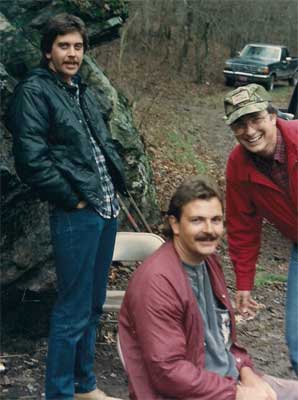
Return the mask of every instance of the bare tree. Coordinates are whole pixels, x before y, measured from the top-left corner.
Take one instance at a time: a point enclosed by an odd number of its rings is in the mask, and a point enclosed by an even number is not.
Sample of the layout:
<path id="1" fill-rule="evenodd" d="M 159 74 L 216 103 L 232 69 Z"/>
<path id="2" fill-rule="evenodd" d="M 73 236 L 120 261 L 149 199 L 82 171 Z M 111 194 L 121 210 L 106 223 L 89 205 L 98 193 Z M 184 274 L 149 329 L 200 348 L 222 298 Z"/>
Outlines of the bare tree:
<path id="1" fill-rule="evenodd" d="M 277 1 L 267 0 L 130 0 L 130 6 L 133 23 L 128 22 L 128 29 L 122 31 L 125 36 L 125 53 L 138 51 L 142 58 L 152 70 L 152 63 L 157 68 L 167 67 L 178 74 L 186 73 L 194 80 L 201 83 L 211 78 L 222 79 L 221 71 L 223 60 L 228 56 L 232 56 L 248 42 L 263 42 L 287 45 L 293 53 L 298 53 L 298 0 L 283 0 Z M 122 50 L 121 61 L 125 55 Z"/>

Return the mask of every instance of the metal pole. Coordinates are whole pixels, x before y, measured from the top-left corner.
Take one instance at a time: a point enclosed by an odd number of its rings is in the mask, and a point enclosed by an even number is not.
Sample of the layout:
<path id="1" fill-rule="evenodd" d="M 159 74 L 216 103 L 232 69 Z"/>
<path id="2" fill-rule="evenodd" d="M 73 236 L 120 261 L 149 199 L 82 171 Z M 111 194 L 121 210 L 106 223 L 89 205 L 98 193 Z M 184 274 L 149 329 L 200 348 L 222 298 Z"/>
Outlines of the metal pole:
<path id="1" fill-rule="evenodd" d="M 127 191 L 131 202 L 142 222 L 144 226 L 147 230 L 148 232 L 152 233 L 152 231 L 144 216 L 134 200 L 132 196 L 129 191 Z"/>
<path id="2" fill-rule="evenodd" d="M 118 193 L 117 194 L 117 198 L 119 202 L 121 208 L 131 224 L 133 228 L 136 232 L 141 232 L 141 231 L 134 218 L 133 217 L 129 212 L 129 211 L 126 206 L 124 202 Z"/>

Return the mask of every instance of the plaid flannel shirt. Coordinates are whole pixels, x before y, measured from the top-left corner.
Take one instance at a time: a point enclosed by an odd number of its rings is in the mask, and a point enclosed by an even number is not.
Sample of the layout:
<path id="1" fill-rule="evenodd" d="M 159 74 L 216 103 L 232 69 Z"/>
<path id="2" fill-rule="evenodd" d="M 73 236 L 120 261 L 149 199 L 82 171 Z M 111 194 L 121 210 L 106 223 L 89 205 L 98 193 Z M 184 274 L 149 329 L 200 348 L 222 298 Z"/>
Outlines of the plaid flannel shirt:
<path id="1" fill-rule="evenodd" d="M 104 218 L 109 219 L 113 217 L 115 218 L 119 215 L 120 207 L 116 195 L 113 183 L 107 168 L 105 157 L 100 147 L 97 143 L 93 137 L 81 107 L 79 93 L 79 86 L 73 83 L 73 85 L 77 88 L 76 95 L 76 100 L 78 104 L 81 116 L 84 121 L 87 128 L 93 152 L 98 169 L 99 175 L 99 184 L 101 187 L 103 194 L 102 198 L 98 199 L 98 206 L 94 209 Z"/>

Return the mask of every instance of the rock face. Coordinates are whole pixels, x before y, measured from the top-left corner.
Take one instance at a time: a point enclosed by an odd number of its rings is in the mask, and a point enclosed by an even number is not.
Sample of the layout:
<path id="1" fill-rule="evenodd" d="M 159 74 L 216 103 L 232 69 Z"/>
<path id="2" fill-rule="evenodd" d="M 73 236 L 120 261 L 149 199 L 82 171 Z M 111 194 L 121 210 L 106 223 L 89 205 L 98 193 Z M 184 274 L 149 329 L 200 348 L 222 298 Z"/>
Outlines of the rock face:
<path id="1" fill-rule="evenodd" d="M 0 5 L 0 51 L 2 64 L 0 65 L 1 111 L 0 127 L 1 141 L 1 245 L 1 280 L 3 285 L 14 284 L 21 288 L 27 288 L 37 291 L 53 287 L 54 273 L 48 221 L 48 208 L 46 203 L 42 203 L 28 187 L 21 183 L 15 172 L 11 149 L 12 145 L 11 137 L 3 124 L 3 116 L 8 99 L 16 84 L 30 69 L 38 64 L 40 59 L 39 47 L 40 31 L 49 16 L 62 12 L 69 12 L 81 17 L 87 25 L 91 48 L 104 41 L 111 40 L 118 36 L 120 28 L 127 16 L 125 0 L 102 1 L 98 0 L 16 0 L 1 0 Z M 120 152 L 125 162 L 127 179 L 130 191 L 149 222 L 156 223 L 159 217 L 157 210 L 155 192 L 152 182 L 152 174 L 142 141 L 134 125 L 131 112 L 125 98 L 117 93 L 93 59 L 86 55 L 81 71 L 84 78 L 93 90 L 101 103 L 101 110 L 113 136 L 117 141 Z M 121 219 L 122 228 L 129 229 L 124 215 Z"/>

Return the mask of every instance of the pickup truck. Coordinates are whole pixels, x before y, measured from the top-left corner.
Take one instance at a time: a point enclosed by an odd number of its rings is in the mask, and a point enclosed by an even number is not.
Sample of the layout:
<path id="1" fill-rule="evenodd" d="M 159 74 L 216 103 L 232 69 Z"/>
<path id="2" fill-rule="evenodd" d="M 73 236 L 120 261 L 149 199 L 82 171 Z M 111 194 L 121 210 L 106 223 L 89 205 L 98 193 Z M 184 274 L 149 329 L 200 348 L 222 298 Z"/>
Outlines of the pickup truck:
<path id="1" fill-rule="evenodd" d="M 247 44 L 239 54 L 237 57 L 229 59 L 225 62 L 224 73 L 226 85 L 233 86 L 236 82 L 241 84 L 252 83 L 256 83 L 263 84 L 267 90 L 273 91 L 275 82 L 279 80 L 288 80 L 289 84 L 293 86 L 298 82 L 298 58 L 291 58 L 289 52 L 286 46 L 262 44 Z"/>

